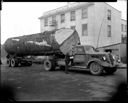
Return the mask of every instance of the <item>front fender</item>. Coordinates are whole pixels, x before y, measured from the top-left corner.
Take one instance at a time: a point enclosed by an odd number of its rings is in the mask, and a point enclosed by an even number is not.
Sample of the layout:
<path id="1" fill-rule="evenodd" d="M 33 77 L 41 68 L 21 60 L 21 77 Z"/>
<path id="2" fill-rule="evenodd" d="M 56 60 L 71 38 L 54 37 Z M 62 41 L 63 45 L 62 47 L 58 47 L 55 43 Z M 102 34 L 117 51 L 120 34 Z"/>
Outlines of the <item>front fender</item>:
<path id="1" fill-rule="evenodd" d="M 98 59 L 93 59 L 89 60 L 87 64 L 87 68 L 89 68 L 89 67 L 92 62 L 96 62 L 101 65 L 101 66 L 106 67 L 110 66 L 110 64 L 106 62 L 104 62 Z"/>

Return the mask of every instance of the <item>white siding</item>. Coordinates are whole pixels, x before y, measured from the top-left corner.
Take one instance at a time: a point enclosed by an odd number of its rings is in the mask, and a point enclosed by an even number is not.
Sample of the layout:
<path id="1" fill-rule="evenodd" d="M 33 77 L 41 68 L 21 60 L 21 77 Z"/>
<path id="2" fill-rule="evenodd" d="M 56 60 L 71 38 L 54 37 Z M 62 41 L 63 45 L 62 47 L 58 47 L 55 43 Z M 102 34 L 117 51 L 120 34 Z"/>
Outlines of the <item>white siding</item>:
<path id="1" fill-rule="evenodd" d="M 94 6 L 90 6 L 88 7 L 88 16 L 87 19 L 84 20 L 84 19 L 81 19 L 81 22 L 83 24 L 87 23 L 88 26 L 88 36 L 81 36 L 81 42 L 82 44 L 87 44 L 87 45 L 94 45 L 94 32 L 96 32 L 94 31 L 94 16 L 96 15 L 94 14 Z M 82 30 L 82 28 L 81 29 Z M 81 34 L 82 35 L 82 33 Z M 81 11 L 82 12 L 82 11 Z M 82 14 L 82 13 L 81 14 Z M 82 31 L 81 32 L 82 32 Z"/>
<path id="2" fill-rule="evenodd" d="M 70 21 L 70 11 L 64 12 L 62 12 L 56 15 L 57 25 L 58 23 L 57 28 L 59 29 L 64 27 L 66 28 L 70 28 L 71 26 L 75 26 L 78 33 L 80 37 L 81 43 L 84 44 L 93 45 L 91 46 L 97 47 L 97 43 L 98 43 L 98 47 L 106 46 L 118 43 L 122 42 L 121 41 L 121 12 L 118 11 L 112 7 L 105 3 L 96 3 L 93 5 L 87 6 L 88 16 L 87 18 L 83 19 L 81 18 L 82 14 L 82 8 L 77 9 L 75 10 L 76 14 L 76 20 L 74 21 Z M 44 32 L 46 30 L 50 30 L 54 29 L 52 26 L 52 28 L 48 26 L 46 27 L 44 27 L 44 21 L 42 18 L 40 21 L 41 32 Z M 82 24 L 87 24 L 88 26 L 88 36 L 82 36 Z M 107 26 L 110 25 L 111 25 L 111 37 L 108 37 L 107 34 Z M 60 16 L 61 13 L 65 13 L 65 22 L 63 23 L 61 23 Z M 111 10 L 111 21 L 107 20 L 107 11 L 108 9 Z M 51 15 L 48 19 L 49 19 L 48 21 L 52 20 L 51 19 Z M 98 39 L 98 35 L 99 37 L 99 42 Z M 101 27 L 101 31 L 100 31 L 100 27 Z M 99 31 L 100 33 L 100 35 L 99 36 Z M 85 5 L 84 7 L 86 7 Z M 102 27 L 100 26 L 102 25 Z"/>
<path id="3" fill-rule="evenodd" d="M 95 48 L 97 45 L 97 40 L 98 42 L 98 47 L 106 46 L 109 45 L 119 43 L 121 42 L 121 30 L 120 26 L 121 22 L 121 13 L 105 3 L 95 3 Z M 111 37 L 108 37 L 107 34 L 107 25 L 111 25 Z M 108 20 L 107 17 L 107 11 L 108 9 L 111 10 L 111 20 Z M 101 32 L 100 30 L 101 27 Z M 99 33 L 100 31 L 100 35 Z M 98 38 L 99 36 L 99 40 Z"/>

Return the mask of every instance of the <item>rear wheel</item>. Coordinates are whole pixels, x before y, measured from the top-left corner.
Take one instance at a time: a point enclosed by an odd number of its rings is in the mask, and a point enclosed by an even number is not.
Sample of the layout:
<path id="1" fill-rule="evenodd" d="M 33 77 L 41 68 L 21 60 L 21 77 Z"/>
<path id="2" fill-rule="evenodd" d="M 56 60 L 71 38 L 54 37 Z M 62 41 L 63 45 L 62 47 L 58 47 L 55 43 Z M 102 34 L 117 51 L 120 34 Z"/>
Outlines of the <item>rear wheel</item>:
<path id="1" fill-rule="evenodd" d="M 16 59 L 12 58 L 11 57 L 10 64 L 11 67 L 16 67 L 18 64 Z"/>
<path id="2" fill-rule="evenodd" d="M 117 71 L 117 68 L 106 68 L 105 71 L 107 74 L 112 74 Z"/>
<path id="3" fill-rule="evenodd" d="M 7 59 L 7 63 L 10 68 L 11 66 L 11 59 Z"/>
<path id="4" fill-rule="evenodd" d="M 90 65 L 90 70 L 91 74 L 96 75 L 101 75 L 103 72 L 103 68 L 100 64 L 96 62 L 92 62 Z"/>
<path id="5" fill-rule="evenodd" d="M 55 70 L 55 64 L 52 60 L 48 60 L 48 59 L 44 61 L 44 68 L 46 71 L 50 71 Z"/>

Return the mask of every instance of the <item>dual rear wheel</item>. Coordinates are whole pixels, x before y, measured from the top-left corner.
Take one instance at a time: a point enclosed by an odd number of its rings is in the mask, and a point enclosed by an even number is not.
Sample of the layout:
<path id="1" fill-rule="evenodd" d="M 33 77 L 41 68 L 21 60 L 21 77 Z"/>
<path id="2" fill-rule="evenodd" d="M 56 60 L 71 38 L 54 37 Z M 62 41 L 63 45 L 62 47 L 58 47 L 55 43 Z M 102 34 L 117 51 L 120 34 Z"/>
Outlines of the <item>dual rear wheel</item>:
<path id="1" fill-rule="evenodd" d="M 7 61 L 7 63 L 9 67 L 17 67 L 22 65 L 31 66 L 32 64 L 32 62 L 30 61 L 24 61 L 24 63 L 20 62 L 22 61 L 15 58 L 8 58 Z"/>
<path id="2" fill-rule="evenodd" d="M 18 66 L 18 61 L 17 60 L 13 58 L 9 58 L 8 60 L 7 58 L 7 63 L 9 67 L 14 67 Z"/>

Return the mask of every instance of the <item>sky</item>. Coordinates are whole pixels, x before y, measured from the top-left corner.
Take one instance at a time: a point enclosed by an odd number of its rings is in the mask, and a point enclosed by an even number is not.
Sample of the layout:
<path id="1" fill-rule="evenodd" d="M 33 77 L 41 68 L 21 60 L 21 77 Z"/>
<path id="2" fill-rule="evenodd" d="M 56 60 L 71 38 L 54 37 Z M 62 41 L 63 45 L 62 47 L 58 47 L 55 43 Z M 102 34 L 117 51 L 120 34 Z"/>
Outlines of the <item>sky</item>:
<path id="1" fill-rule="evenodd" d="M 27 2 L 9 2 L 4 2 L 2 3 L 1 20 L 1 44 L 5 44 L 4 43 L 9 37 L 13 37 L 25 35 L 37 33 L 41 32 L 40 31 L 40 20 L 38 18 L 44 14 L 42 13 L 60 7 L 67 5 L 67 2 Z M 117 2 L 108 2 L 108 4 L 109 4 L 117 9 L 122 12 L 122 19 L 127 19 L 126 15 L 127 11 L 126 12 L 127 4 L 125 0 L 121 0 Z"/>

